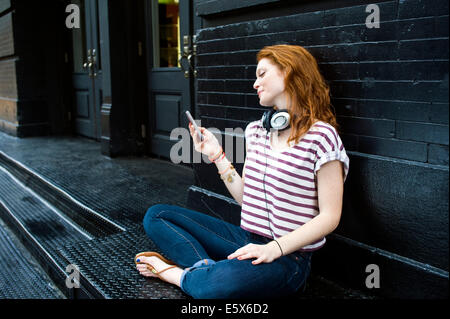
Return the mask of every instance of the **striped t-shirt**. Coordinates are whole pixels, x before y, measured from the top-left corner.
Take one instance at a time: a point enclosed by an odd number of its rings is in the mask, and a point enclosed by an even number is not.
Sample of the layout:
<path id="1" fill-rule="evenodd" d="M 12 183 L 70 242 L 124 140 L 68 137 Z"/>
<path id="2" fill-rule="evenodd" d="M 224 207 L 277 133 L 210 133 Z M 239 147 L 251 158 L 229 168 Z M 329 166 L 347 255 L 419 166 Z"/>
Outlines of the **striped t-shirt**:
<path id="1" fill-rule="evenodd" d="M 241 227 L 247 231 L 271 238 L 278 238 L 298 228 L 319 214 L 316 172 L 324 164 L 330 161 L 338 160 L 344 163 L 344 182 L 347 176 L 349 167 L 349 160 L 342 142 L 334 127 L 327 123 L 319 121 L 314 124 L 298 143 L 282 150 L 276 150 L 272 148 L 267 131 L 262 126 L 261 120 L 252 122 L 246 127 L 245 134 L 247 149 L 243 198 L 241 216 Z M 304 247 L 299 251 L 312 251 L 321 248 L 325 243 L 325 237 L 318 241 Z"/>

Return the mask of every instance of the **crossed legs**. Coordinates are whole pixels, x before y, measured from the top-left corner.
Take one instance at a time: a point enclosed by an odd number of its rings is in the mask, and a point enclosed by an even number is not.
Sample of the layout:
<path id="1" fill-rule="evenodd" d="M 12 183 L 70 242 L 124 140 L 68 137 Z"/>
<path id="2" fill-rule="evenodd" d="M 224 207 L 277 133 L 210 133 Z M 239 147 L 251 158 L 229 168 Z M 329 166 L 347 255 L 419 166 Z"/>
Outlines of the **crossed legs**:
<path id="1" fill-rule="evenodd" d="M 185 292 L 195 298 L 217 298 L 262 297 L 275 295 L 279 296 L 294 292 L 303 282 L 309 272 L 309 259 L 302 263 L 298 263 L 286 256 L 269 263 L 254 265 L 248 260 L 227 259 L 228 255 L 250 242 L 259 243 L 251 240 L 249 233 L 237 226 L 201 213 L 176 206 L 162 205 L 155 205 L 148 210 L 144 220 L 144 229 L 150 238 L 167 257 L 178 266 L 174 267 L 157 257 L 141 257 L 137 268 L 143 276 L 156 277 L 180 287 Z"/>

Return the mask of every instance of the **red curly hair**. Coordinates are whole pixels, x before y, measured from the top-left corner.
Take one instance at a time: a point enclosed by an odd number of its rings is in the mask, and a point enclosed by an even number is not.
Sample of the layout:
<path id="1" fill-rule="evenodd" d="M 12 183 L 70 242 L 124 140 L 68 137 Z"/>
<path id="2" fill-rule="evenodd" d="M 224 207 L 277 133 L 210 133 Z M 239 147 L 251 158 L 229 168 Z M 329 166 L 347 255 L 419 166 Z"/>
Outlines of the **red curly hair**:
<path id="1" fill-rule="evenodd" d="M 292 129 L 289 137 L 288 142 L 294 141 L 298 143 L 300 139 L 310 128 L 317 120 L 327 122 L 337 130 L 338 126 L 335 115 L 331 108 L 330 97 L 329 95 L 330 89 L 320 72 L 315 58 L 303 47 L 295 45 L 276 45 L 264 47 L 257 55 L 257 61 L 266 58 L 279 67 L 285 74 L 285 87 L 289 100 L 290 107 L 289 112 L 291 116 L 290 125 Z"/>

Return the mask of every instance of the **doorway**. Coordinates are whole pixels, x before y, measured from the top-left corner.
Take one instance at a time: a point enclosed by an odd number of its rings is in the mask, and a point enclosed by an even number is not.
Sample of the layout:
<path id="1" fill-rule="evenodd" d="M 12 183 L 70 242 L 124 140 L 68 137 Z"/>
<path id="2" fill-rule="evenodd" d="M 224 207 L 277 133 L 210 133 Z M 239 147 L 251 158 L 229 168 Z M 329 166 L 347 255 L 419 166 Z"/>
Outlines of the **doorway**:
<path id="1" fill-rule="evenodd" d="M 72 29 L 72 34 L 73 66 L 72 70 L 73 96 L 73 118 L 75 125 L 75 131 L 79 135 L 99 140 L 101 136 L 100 112 L 102 100 L 102 67 L 99 40 L 99 17 L 98 0 L 72 0 L 71 3 L 78 5 L 80 12 L 80 28 L 76 28 Z"/>
<path id="2" fill-rule="evenodd" d="M 151 154 L 166 158 L 170 158 L 170 149 L 178 141 L 170 139 L 170 134 L 173 129 L 180 127 L 187 127 L 188 123 L 184 111 L 192 111 L 193 102 L 192 97 L 194 71 L 193 67 L 195 51 L 192 37 L 191 6 L 191 0 L 148 0 L 147 5 L 147 41 L 149 49 L 148 66 L 149 117 L 150 135 L 148 139 Z"/>

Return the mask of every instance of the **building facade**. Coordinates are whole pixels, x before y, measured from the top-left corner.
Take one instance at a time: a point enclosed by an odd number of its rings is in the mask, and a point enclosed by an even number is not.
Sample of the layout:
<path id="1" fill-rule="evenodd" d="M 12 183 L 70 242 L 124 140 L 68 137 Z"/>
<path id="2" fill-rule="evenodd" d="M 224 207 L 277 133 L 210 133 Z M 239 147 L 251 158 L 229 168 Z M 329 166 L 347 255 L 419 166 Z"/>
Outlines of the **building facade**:
<path id="1" fill-rule="evenodd" d="M 275 44 L 296 44 L 306 47 L 316 58 L 323 75 L 330 85 L 332 102 L 340 126 L 339 132 L 350 157 L 350 173 L 345 184 L 344 204 L 341 223 L 324 248 L 314 254 L 313 270 L 345 285 L 384 297 L 448 297 L 448 15 L 448 1 L 420 0 L 367 1 L 362 0 L 312 1 L 255 0 L 249 1 L 197 0 L 122 1 L 118 0 L 51 0 L 44 4 L 14 0 L 0 0 L 0 130 L 21 137 L 51 134 L 74 134 L 98 140 L 105 156 L 148 155 L 169 159 L 171 149 L 178 142 L 169 136 L 175 127 L 188 127 L 184 112 L 188 110 L 206 127 L 214 127 L 220 131 L 224 146 L 230 150 L 238 171 L 243 171 L 238 149 L 244 143 L 242 131 L 249 122 L 260 118 L 264 110 L 259 104 L 253 85 L 255 78 L 256 54 L 263 46 Z M 218 215 L 234 223 L 239 223 L 239 206 L 231 199 L 212 166 L 203 162 L 192 164 L 197 182 L 189 189 L 189 205 L 209 214 Z M 379 288 L 368 288 L 371 265 L 376 265 L 381 279 Z"/>

